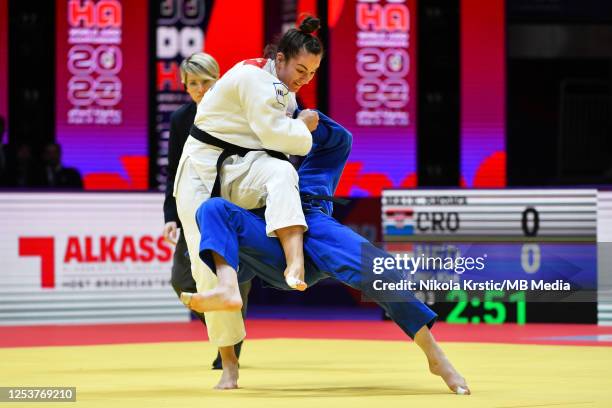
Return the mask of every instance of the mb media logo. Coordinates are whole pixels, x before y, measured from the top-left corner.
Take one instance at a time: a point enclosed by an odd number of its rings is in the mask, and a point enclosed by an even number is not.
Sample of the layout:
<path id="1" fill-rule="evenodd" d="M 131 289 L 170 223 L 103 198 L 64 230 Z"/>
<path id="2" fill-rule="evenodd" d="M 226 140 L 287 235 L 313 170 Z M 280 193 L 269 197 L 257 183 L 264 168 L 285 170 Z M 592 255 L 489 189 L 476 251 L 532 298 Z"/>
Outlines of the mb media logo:
<path id="1" fill-rule="evenodd" d="M 53 237 L 19 237 L 19 256 L 24 257 L 30 256 L 33 257 L 39 257 L 41 260 L 41 288 L 55 288 L 55 262 L 54 251 L 55 245 Z"/>

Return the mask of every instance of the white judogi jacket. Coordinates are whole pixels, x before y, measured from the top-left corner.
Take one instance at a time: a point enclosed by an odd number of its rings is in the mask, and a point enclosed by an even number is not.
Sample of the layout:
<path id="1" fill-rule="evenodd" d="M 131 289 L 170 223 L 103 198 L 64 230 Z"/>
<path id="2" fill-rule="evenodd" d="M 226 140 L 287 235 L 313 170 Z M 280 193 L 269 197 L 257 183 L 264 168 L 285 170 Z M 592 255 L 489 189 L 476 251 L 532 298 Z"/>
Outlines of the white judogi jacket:
<path id="1" fill-rule="evenodd" d="M 291 118 L 297 107 L 295 95 L 276 76 L 274 60 L 261 58 L 240 62 L 222 76 L 212 88 L 206 93 L 198 107 L 195 119 L 195 125 L 215 137 L 228 142 L 245 148 L 274 150 L 293 155 L 305 155 L 310 151 L 312 144 L 312 135 L 302 120 Z"/>
<path id="2" fill-rule="evenodd" d="M 195 119 L 195 125 L 218 139 L 246 148 L 275 150 L 286 154 L 305 155 L 310 151 L 312 144 L 312 135 L 302 120 L 291 118 L 297 107 L 295 97 L 276 76 L 273 60 L 257 59 L 239 63 L 226 73 L 205 95 L 198 107 Z M 273 158 L 264 151 L 251 151 L 243 157 L 237 155 L 231 156 L 224 162 L 221 172 L 221 195 L 240 206 L 249 209 L 265 206 L 266 232 L 271 237 L 276 229 L 298 225 L 307 228 L 299 193 L 297 173 L 289 162 Z M 215 288 L 217 277 L 199 257 L 200 234 L 195 218 L 195 213 L 202 203 L 209 199 L 216 176 L 216 162 L 222 150 L 189 136 L 184 146 L 175 180 L 174 193 L 190 256 L 193 276 L 199 292 Z M 218 346 L 234 345 L 245 337 L 245 327 L 240 312 L 206 312 L 205 316 L 210 341 Z"/>

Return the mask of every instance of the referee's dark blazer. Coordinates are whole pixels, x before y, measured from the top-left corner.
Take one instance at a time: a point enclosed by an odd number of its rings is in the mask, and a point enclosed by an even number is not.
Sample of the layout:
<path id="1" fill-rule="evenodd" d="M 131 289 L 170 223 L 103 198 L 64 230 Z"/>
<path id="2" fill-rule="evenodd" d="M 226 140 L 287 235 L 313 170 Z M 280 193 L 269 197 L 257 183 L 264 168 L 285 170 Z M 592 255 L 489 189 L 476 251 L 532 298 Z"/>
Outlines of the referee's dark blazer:
<path id="1" fill-rule="evenodd" d="M 183 151 L 183 147 L 189 134 L 190 129 L 194 122 L 197 109 L 196 103 L 192 101 L 180 107 L 171 115 L 170 126 L 170 132 L 168 150 L 168 155 L 167 180 L 164 205 L 164 219 L 165 223 L 175 221 L 179 227 L 181 226 L 178 215 L 175 198 L 173 196 L 173 191 L 175 178 L 179 161 Z"/>

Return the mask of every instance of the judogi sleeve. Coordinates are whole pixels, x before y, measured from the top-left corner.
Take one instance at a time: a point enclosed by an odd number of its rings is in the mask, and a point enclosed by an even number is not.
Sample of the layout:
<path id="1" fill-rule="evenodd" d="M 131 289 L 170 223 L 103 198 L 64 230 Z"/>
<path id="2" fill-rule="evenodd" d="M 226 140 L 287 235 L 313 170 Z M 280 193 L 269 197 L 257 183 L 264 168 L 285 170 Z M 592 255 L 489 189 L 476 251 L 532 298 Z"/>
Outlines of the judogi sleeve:
<path id="1" fill-rule="evenodd" d="M 286 105 L 288 101 L 288 89 L 278 80 L 274 81 L 269 75 L 257 67 L 245 66 L 237 77 L 237 87 L 240 100 L 250 126 L 253 131 L 260 140 L 264 148 L 294 155 L 306 155 L 312 147 L 312 135 L 303 121 L 299 119 L 292 119 L 286 115 Z"/>

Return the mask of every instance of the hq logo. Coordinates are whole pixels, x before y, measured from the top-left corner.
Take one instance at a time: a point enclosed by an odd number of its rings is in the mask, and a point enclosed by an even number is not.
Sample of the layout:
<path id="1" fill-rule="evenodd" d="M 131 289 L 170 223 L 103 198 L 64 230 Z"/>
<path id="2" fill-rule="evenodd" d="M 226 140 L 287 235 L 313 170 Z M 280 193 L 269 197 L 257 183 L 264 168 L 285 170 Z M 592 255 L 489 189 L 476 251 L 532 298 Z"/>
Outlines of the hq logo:
<path id="1" fill-rule="evenodd" d="M 70 26 L 69 39 L 69 44 L 74 45 L 68 50 L 67 67 L 72 76 L 68 82 L 68 98 L 71 104 L 79 107 L 97 104 L 103 107 L 118 105 L 122 98 L 122 83 L 118 76 L 123 66 L 123 60 L 121 48 L 115 44 L 121 42 L 122 8 L 120 1 L 103 0 L 96 3 L 92 1 L 81 2 L 76 0 L 71 0 L 68 5 L 68 22 Z M 84 40 L 82 32 L 89 32 L 89 30 L 105 30 L 109 37 L 95 44 L 89 44 Z"/>
<path id="2" fill-rule="evenodd" d="M 391 208 L 385 210 L 385 214 L 386 220 L 384 228 L 384 233 L 387 235 L 413 235 L 415 226 L 413 209 L 409 208 Z"/>

